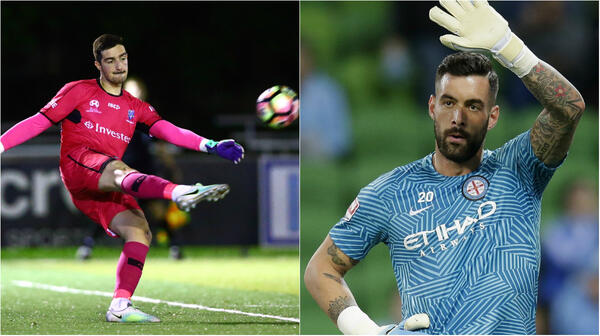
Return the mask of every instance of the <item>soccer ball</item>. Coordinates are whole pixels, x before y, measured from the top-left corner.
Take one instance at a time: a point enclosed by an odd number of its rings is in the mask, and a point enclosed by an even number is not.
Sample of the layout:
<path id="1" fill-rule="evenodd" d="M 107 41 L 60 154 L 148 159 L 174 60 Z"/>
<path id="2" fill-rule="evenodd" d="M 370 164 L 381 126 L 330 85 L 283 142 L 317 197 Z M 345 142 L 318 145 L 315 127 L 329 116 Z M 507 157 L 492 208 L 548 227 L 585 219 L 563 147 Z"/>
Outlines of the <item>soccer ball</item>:
<path id="1" fill-rule="evenodd" d="M 299 108 L 299 100 L 297 94 L 290 88 L 286 86 L 278 85 L 265 90 L 257 99 L 257 114 L 259 119 L 266 125 L 274 129 L 278 129 L 286 127 L 293 123 L 298 118 Z"/>

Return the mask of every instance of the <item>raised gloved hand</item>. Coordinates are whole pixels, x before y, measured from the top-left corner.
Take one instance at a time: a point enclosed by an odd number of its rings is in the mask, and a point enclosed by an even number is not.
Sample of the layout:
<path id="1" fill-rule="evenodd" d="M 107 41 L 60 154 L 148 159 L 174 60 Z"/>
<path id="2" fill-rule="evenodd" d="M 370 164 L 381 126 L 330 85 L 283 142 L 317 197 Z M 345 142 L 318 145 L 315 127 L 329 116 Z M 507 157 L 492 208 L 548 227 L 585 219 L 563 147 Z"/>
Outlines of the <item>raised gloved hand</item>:
<path id="1" fill-rule="evenodd" d="M 456 50 L 475 52 L 490 52 L 494 58 L 504 66 L 512 71 L 522 79 L 540 61 L 510 29 L 507 21 L 490 6 L 486 0 L 468 0 L 464 1 L 452 0 L 439 0 L 440 4 L 451 14 L 445 12 L 436 6 L 430 9 L 429 14 L 431 20 L 453 33 L 440 36 L 441 43 L 450 48 Z"/>
<path id="2" fill-rule="evenodd" d="M 242 160 L 244 156 L 244 151 L 243 147 L 232 139 L 228 139 L 219 141 L 209 140 L 205 145 L 207 153 L 212 154 L 216 154 L 225 159 L 232 161 L 236 164 Z"/>

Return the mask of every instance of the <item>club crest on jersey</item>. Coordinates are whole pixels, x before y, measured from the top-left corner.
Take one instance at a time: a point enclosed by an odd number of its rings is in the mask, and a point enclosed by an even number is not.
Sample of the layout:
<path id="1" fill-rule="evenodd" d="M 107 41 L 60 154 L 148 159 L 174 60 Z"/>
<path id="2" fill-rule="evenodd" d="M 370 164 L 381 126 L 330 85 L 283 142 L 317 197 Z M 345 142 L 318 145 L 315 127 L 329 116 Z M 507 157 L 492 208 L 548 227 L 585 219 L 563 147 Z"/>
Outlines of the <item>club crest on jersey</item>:
<path id="1" fill-rule="evenodd" d="M 100 105 L 98 100 L 91 100 L 89 103 L 90 108 L 86 110 L 86 112 L 93 113 L 100 113 L 102 112 L 98 110 L 99 106 Z"/>
<path id="2" fill-rule="evenodd" d="M 489 184 L 488 180 L 481 176 L 476 175 L 468 178 L 462 185 L 462 192 L 464 197 L 470 200 L 475 201 L 482 199 L 486 195 L 489 188 Z"/>
<path id="3" fill-rule="evenodd" d="M 350 220 L 358 209 L 360 205 L 357 197 L 355 199 L 348 208 L 343 218 L 343 220 L 348 221 Z"/>
<path id="4" fill-rule="evenodd" d="M 134 119 L 134 115 L 135 111 L 133 110 L 128 110 L 128 120 L 125 120 L 129 123 L 133 124 L 135 122 L 131 121 Z"/>

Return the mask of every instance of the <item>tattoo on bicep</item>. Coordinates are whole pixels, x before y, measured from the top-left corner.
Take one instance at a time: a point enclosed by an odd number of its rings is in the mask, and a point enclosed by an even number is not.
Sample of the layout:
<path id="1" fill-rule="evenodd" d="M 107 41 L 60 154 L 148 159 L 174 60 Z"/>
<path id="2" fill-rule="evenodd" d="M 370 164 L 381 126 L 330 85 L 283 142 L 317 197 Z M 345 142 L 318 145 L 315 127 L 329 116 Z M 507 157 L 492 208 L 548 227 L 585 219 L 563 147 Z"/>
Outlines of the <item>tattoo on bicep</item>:
<path id="1" fill-rule="evenodd" d="M 327 248 L 327 252 L 331 257 L 332 262 L 340 266 L 348 267 L 347 263 L 340 257 L 341 250 L 332 242 L 332 244 Z M 359 263 L 359 260 L 354 260 L 356 259 L 349 258 L 350 264 L 355 265 Z"/>
<path id="2" fill-rule="evenodd" d="M 341 278 L 331 274 L 327 273 L 322 273 L 325 277 L 329 278 L 341 284 L 342 282 Z"/>
<path id="3" fill-rule="evenodd" d="M 348 266 L 340 257 L 338 251 L 340 251 L 338 247 L 333 243 L 328 247 L 327 252 L 329 256 L 330 254 L 332 262 L 334 263 L 341 266 Z"/>
<path id="4" fill-rule="evenodd" d="M 340 296 L 329 302 L 328 314 L 330 318 L 334 321 L 337 321 L 337 319 L 341 312 L 346 308 L 355 304 L 354 303 L 353 301 L 350 297 L 346 296 Z"/>

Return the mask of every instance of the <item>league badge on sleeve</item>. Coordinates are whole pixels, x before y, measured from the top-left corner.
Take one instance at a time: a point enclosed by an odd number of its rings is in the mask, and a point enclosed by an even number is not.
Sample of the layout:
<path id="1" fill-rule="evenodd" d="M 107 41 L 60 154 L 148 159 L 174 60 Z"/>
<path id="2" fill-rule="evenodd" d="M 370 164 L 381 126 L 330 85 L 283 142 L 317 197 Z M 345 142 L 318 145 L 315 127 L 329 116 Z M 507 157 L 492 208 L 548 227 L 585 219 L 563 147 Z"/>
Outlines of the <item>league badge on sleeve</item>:
<path id="1" fill-rule="evenodd" d="M 489 181 L 482 176 L 477 175 L 468 178 L 462 185 L 462 192 L 465 198 L 470 200 L 475 201 L 482 199 L 486 194 L 488 190 L 489 186 Z"/>
<path id="2" fill-rule="evenodd" d="M 342 219 L 346 221 L 349 221 L 358 209 L 360 205 L 357 197 L 355 199 L 348 208 L 343 218 Z"/>
<path id="3" fill-rule="evenodd" d="M 133 110 L 128 110 L 128 120 L 126 120 L 128 123 L 133 124 L 134 122 L 133 123 L 134 115 L 135 111 Z"/>

